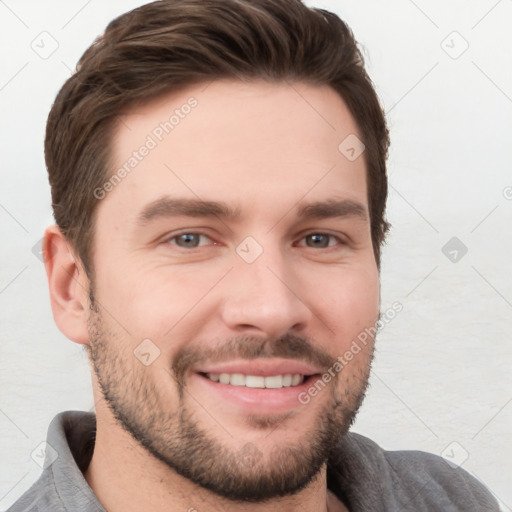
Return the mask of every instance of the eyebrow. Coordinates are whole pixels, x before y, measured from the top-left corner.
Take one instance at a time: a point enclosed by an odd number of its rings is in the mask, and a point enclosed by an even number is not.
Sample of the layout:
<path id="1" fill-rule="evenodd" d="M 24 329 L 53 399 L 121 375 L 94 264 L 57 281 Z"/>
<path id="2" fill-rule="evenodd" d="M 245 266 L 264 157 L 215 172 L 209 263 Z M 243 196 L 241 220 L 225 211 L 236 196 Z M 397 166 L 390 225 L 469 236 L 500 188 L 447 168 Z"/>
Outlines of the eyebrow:
<path id="1" fill-rule="evenodd" d="M 233 220 L 240 217 L 240 211 L 229 207 L 224 203 L 213 201 L 205 201 L 198 199 L 190 199 L 172 198 L 167 195 L 150 203 L 142 210 L 137 219 L 137 224 L 142 226 L 156 219 L 177 216 L 202 217 L 218 217 Z"/>
<path id="2" fill-rule="evenodd" d="M 143 226 L 156 219 L 178 216 L 201 217 L 216 217 L 228 220 L 235 220 L 241 217 L 241 211 L 237 208 L 232 208 L 222 202 L 212 201 L 205 201 L 198 199 L 172 198 L 168 196 L 164 196 L 150 203 L 143 208 L 137 219 L 137 224 Z M 359 202 L 347 199 L 337 200 L 332 199 L 325 201 L 319 201 L 298 206 L 296 215 L 301 219 L 313 219 L 355 217 L 367 222 L 366 208 Z"/>
<path id="3" fill-rule="evenodd" d="M 298 209 L 297 214 L 299 218 L 311 219 L 355 217 L 361 219 L 359 220 L 367 221 L 367 216 L 366 209 L 362 203 L 350 199 L 337 200 L 331 199 L 333 200 L 321 201 L 312 203 L 301 206 Z"/>

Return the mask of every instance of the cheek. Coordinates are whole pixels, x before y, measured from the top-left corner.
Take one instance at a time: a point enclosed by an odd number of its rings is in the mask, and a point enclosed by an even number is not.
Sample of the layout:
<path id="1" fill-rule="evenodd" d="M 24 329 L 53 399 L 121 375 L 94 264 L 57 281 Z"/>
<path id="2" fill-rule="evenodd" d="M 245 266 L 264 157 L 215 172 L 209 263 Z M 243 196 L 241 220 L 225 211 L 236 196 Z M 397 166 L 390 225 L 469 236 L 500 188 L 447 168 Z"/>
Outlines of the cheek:
<path id="1" fill-rule="evenodd" d="M 378 317 L 379 309 L 379 281 L 378 272 L 369 268 L 363 271 L 352 270 L 341 272 L 327 280 L 319 301 L 323 308 L 322 317 L 326 319 L 326 324 L 330 326 L 335 344 L 335 352 L 344 351 L 358 335 L 374 325 Z"/>
<path id="2" fill-rule="evenodd" d="M 113 273 L 104 273 L 102 284 L 102 304 L 121 325 L 129 332 L 131 337 L 139 339 L 151 338 L 156 342 L 165 341 L 174 337 L 192 322 L 196 328 L 200 325 L 198 315 L 204 314 L 204 307 L 208 302 L 205 298 L 219 280 L 219 269 L 203 270 L 180 268 L 141 268 L 137 271 L 122 272 L 121 266 Z"/>

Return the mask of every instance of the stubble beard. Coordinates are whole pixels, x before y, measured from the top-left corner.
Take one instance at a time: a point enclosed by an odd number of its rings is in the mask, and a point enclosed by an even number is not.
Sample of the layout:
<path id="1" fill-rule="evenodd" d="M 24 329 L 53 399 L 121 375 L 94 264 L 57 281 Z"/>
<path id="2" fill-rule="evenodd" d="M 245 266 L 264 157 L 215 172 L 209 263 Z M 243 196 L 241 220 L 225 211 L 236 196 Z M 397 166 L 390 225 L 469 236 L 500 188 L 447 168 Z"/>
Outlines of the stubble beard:
<path id="1" fill-rule="evenodd" d="M 373 343 L 366 355 L 367 364 L 358 366 L 358 370 L 348 377 L 341 392 L 337 391 L 336 383 L 351 367 L 344 368 L 321 394 L 329 393 L 330 397 L 318 412 L 311 428 L 306 429 L 299 439 L 285 444 L 282 440 L 270 449 L 240 440 L 238 449 L 228 447 L 200 426 L 191 407 L 200 407 L 188 394 L 185 380 L 188 357 L 183 357 L 172 366 L 174 371 L 162 372 L 161 377 L 178 388 L 179 402 L 172 410 L 161 399 L 153 378 L 158 375 L 137 361 L 131 350 L 120 351 L 114 343 L 120 336 L 112 330 L 106 332 L 106 324 L 97 305 L 92 301 L 89 321 L 89 358 L 106 402 L 119 425 L 153 456 L 183 477 L 223 498 L 237 502 L 264 502 L 274 498 L 292 495 L 304 489 L 318 476 L 338 442 L 352 424 L 365 396 L 373 357 Z M 248 415 L 246 425 L 256 429 L 267 430 L 266 444 L 271 443 L 273 433 L 279 431 L 280 423 L 294 421 L 292 412 L 288 417 Z M 290 335 L 270 343 L 259 341 L 259 351 L 269 357 L 269 351 L 278 346 L 280 356 L 300 348 L 307 352 L 309 344 L 305 340 Z M 232 341 L 224 347 L 241 347 Z M 306 408 L 322 397 L 316 397 Z"/>

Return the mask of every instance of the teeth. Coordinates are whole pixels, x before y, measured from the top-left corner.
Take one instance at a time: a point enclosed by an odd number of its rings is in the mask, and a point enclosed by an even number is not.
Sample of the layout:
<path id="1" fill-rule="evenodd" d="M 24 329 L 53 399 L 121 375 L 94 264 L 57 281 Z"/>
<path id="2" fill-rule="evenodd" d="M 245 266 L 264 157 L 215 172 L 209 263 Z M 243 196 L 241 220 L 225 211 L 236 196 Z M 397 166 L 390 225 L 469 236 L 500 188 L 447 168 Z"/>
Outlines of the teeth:
<path id="1" fill-rule="evenodd" d="M 222 373 L 218 374 L 214 373 L 207 373 L 206 375 L 210 380 L 224 384 L 229 384 L 235 386 L 243 386 L 251 388 L 261 388 L 278 389 L 285 387 L 296 386 L 304 382 L 304 375 L 298 374 L 290 374 L 269 376 L 265 377 L 261 376 L 247 375 L 237 373 L 233 374 Z"/>
<path id="2" fill-rule="evenodd" d="M 245 385 L 246 387 L 257 388 L 264 388 L 265 386 L 265 378 L 260 376 L 255 376 L 247 375 L 245 378 Z"/>
<path id="3" fill-rule="evenodd" d="M 295 386 L 302 382 L 303 379 L 301 375 L 295 374 L 292 377 L 292 386 Z"/>
<path id="4" fill-rule="evenodd" d="M 275 376 L 265 377 L 265 387 L 268 388 L 279 388 L 283 387 L 283 377 L 280 375 Z"/>
<path id="5" fill-rule="evenodd" d="M 244 375 L 240 374 L 232 374 L 230 378 L 228 374 L 224 374 L 224 375 L 228 375 L 228 382 L 232 385 L 238 386 L 242 386 L 246 385 L 246 379 Z"/>

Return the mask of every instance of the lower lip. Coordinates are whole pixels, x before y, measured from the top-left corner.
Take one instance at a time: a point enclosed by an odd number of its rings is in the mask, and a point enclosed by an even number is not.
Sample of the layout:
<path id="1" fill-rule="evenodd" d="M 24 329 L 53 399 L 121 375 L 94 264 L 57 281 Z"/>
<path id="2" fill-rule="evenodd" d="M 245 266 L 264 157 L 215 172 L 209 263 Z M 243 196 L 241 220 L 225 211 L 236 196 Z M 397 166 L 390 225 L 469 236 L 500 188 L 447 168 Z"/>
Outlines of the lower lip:
<path id="1" fill-rule="evenodd" d="M 215 382 L 200 374 L 193 374 L 194 384 L 201 386 L 201 396 L 208 397 L 205 403 L 215 403 L 220 399 L 229 403 L 233 404 L 244 413 L 255 414 L 275 414 L 287 412 L 294 408 L 303 407 L 298 397 L 301 393 L 305 392 L 318 375 L 314 375 L 307 377 L 301 385 L 286 387 L 276 389 L 260 388 L 251 388 L 244 386 L 236 386 Z M 212 401 L 207 400 L 212 396 Z"/>

